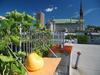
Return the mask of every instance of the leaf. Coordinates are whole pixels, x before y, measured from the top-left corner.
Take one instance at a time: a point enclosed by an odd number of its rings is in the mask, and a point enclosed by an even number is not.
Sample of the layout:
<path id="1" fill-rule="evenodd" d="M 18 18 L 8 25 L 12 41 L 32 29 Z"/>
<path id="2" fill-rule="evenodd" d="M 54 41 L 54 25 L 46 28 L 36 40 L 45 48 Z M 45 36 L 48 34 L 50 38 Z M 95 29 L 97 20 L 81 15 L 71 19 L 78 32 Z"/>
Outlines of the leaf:
<path id="1" fill-rule="evenodd" d="M 0 50 L 4 50 L 6 48 L 7 42 L 6 43 L 3 39 L 1 42 L 0 40 Z"/>
<path id="2" fill-rule="evenodd" d="M 16 60 L 12 57 L 8 56 L 0 55 L 0 60 L 3 62 L 14 62 Z"/>
<path id="3" fill-rule="evenodd" d="M 21 51 L 21 49 L 17 54 L 17 56 L 22 57 L 26 56 L 26 53 Z"/>
<path id="4" fill-rule="evenodd" d="M 18 74 L 19 75 L 24 75 L 25 73 L 25 69 L 19 64 L 17 63 L 19 62 L 15 62 L 15 64 L 12 64 L 12 68 L 13 72 Z"/>
<path id="5" fill-rule="evenodd" d="M 20 41 L 20 37 L 16 35 L 11 35 L 10 37 L 12 42 L 18 45 Z"/>

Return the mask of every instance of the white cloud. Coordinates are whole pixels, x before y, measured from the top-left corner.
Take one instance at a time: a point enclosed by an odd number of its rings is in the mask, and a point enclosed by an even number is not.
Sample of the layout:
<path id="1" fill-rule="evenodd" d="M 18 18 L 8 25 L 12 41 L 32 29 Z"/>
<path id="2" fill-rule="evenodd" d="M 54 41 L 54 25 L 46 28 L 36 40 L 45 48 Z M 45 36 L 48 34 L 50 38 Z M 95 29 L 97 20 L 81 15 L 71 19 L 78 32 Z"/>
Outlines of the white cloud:
<path id="1" fill-rule="evenodd" d="M 58 7 L 54 6 L 56 7 L 51 6 L 53 7 L 49 7 L 44 10 L 47 12 L 51 12 L 58 9 Z"/>
<path id="2" fill-rule="evenodd" d="M 51 12 L 55 9 L 53 8 L 46 8 L 45 11 L 47 12 Z"/>
<path id="3" fill-rule="evenodd" d="M 85 16 L 97 10 L 100 10 L 100 8 L 92 8 L 90 9 L 86 10 L 88 11 L 83 12 L 83 16 Z M 79 12 L 75 12 L 74 14 L 76 14 L 72 17 L 79 17 Z"/>
<path id="4" fill-rule="evenodd" d="M 91 13 L 96 10 L 100 10 L 100 8 L 90 8 L 92 9 L 88 9 L 84 14 L 84 16 L 85 16 Z"/>

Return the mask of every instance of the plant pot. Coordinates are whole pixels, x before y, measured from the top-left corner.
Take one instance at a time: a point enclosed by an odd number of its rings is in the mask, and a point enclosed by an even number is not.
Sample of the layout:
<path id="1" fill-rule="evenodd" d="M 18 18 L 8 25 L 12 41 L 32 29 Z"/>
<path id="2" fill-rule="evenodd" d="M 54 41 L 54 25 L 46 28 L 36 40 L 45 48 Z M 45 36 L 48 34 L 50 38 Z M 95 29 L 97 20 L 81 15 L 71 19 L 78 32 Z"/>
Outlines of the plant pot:
<path id="1" fill-rule="evenodd" d="M 74 46 L 70 45 L 65 45 L 63 49 L 65 53 L 66 52 L 69 54 L 71 54 L 72 48 Z"/>
<path id="2" fill-rule="evenodd" d="M 57 53 L 61 53 L 62 49 L 61 51 L 61 45 L 57 44 L 53 45 L 50 49 L 52 49 L 50 50 L 49 51 L 48 57 L 49 56 L 50 57 L 54 57 L 54 55 L 52 52 L 53 52 L 56 54 Z M 53 51 L 51 52 L 52 51 L 51 50 Z"/>
<path id="3" fill-rule="evenodd" d="M 53 45 L 51 49 L 53 52 L 60 52 L 61 50 L 61 45 L 57 44 L 55 45 Z"/>

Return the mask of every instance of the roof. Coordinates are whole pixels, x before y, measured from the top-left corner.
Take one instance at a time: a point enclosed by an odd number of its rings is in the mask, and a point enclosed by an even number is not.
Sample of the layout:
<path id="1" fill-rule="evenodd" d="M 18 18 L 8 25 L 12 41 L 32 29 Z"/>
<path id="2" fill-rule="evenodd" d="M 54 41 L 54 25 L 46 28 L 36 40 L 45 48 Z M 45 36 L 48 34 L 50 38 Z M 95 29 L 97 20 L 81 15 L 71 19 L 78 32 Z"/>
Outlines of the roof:
<path id="1" fill-rule="evenodd" d="M 52 20 L 56 23 L 79 23 L 79 19 L 54 19 Z"/>
<path id="2" fill-rule="evenodd" d="M 91 33 L 91 35 L 94 35 L 97 36 L 95 35 L 100 36 L 100 33 Z"/>

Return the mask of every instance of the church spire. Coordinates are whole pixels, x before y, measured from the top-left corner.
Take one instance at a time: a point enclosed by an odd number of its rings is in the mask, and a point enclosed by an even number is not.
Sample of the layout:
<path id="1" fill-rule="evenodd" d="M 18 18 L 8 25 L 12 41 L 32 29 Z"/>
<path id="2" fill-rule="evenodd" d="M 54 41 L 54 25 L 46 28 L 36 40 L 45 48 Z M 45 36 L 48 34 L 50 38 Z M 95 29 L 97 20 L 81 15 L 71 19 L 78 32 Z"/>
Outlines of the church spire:
<path id="1" fill-rule="evenodd" d="M 82 0 L 80 0 L 80 30 L 84 30 L 83 21 L 83 9 Z"/>
<path id="2" fill-rule="evenodd" d="M 82 0 L 80 0 L 80 19 L 83 19 L 83 11 Z"/>

